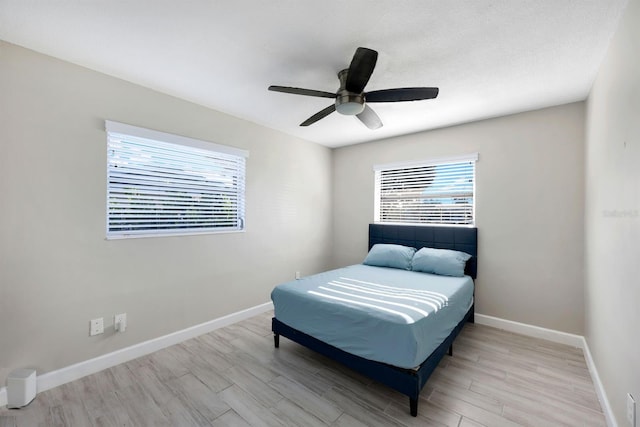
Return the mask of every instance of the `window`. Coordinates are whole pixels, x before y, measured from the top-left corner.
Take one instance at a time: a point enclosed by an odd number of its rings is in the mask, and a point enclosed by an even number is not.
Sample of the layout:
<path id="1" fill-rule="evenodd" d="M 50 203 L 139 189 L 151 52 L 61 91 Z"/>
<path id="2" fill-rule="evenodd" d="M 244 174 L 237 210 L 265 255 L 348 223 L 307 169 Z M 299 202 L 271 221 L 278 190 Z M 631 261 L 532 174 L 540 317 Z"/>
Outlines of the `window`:
<path id="1" fill-rule="evenodd" d="M 136 127 L 106 120 L 108 141 L 107 166 L 107 238 L 114 238 L 237 231 L 244 230 L 245 196 L 245 162 L 248 152 L 239 149 Z"/>
<path id="2" fill-rule="evenodd" d="M 475 221 L 474 209 L 475 183 L 475 163 L 478 156 L 476 154 L 468 156 L 427 161 L 375 166 L 375 222 L 420 225 L 450 225 L 473 226 Z"/>

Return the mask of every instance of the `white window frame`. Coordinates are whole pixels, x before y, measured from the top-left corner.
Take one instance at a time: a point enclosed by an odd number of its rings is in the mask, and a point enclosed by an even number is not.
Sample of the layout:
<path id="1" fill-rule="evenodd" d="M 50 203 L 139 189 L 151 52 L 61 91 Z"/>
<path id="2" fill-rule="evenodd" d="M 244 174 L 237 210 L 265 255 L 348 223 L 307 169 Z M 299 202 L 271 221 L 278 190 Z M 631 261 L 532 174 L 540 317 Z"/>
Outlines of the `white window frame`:
<path id="1" fill-rule="evenodd" d="M 114 239 L 219 233 L 242 232 L 245 228 L 245 197 L 246 159 L 249 155 L 248 151 L 223 145 L 106 120 L 105 125 L 107 136 L 107 189 L 106 212 L 106 239 Z M 223 220 L 220 215 L 201 214 L 204 211 L 223 210 L 228 209 Z M 224 194 L 226 206 L 222 207 L 214 198 Z M 129 170 L 124 172 L 118 170 L 118 164 L 126 163 Z M 128 220 L 123 227 L 117 227 L 118 221 Z M 153 219 L 148 224 L 151 228 L 142 226 L 145 220 Z M 203 194 L 212 195 L 208 201 L 203 201 Z M 147 200 L 157 201 L 156 205 L 145 204 Z M 176 225 L 176 220 L 185 220 L 185 224 Z M 166 221 L 167 227 L 158 226 L 161 221 Z M 131 155 L 136 152 L 141 153 L 138 159 Z M 147 184 L 155 179 L 160 185 Z M 165 217 L 161 219 L 150 218 L 152 215 Z M 185 195 L 192 196 L 184 204 Z M 217 178 L 207 178 L 208 172 Z M 117 204 L 128 203 L 126 208 Z M 174 191 L 183 193 L 175 197 Z M 224 188 L 219 182 L 226 182 Z"/>
<path id="2" fill-rule="evenodd" d="M 438 226 L 450 226 L 471 227 L 475 227 L 475 207 L 477 198 L 476 189 L 476 163 L 478 159 L 478 153 L 451 157 L 445 157 L 416 161 L 399 162 L 376 165 L 373 166 L 375 187 L 374 192 L 374 223 L 385 224 Z M 473 176 L 471 214 L 471 222 L 461 224 L 450 221 L 441 222 L 431 221 L 412 221 L 408 220 L 400 221 L 394 221 L 381 219 L 382 213 L 382 196 L 381 192 L 383 183 L 381 181 L 383 172 L 396 171 L 401 171 L 405 169 L 443 165 L 451 165 L 470 162 L 473 163 Z"/>

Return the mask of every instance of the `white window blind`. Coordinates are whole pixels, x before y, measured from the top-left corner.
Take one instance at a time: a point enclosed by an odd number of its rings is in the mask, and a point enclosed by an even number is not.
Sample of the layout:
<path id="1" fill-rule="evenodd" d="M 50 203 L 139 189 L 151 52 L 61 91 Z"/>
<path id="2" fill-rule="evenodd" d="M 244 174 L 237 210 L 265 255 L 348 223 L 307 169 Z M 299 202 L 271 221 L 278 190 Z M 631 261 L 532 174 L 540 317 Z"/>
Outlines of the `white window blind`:
<path id="1" fill-rule="evenodd" d="M 475 163 L 478 154 L 451 159 L 442 159 L 429 161 L 375 166 L 375 222 L 386 223 L 437 225 L 473 225 L 475 221 L 474 214 L 475 179 Z"/>
<path id="2" fill-rule="evenodd" d="M 108 144 L 107 167 L 107 238 L 186 234 L 243 230 L 245 209 L 245 158 L 249 155 L 245 151 L 192 139 L 107 121 Z"/>

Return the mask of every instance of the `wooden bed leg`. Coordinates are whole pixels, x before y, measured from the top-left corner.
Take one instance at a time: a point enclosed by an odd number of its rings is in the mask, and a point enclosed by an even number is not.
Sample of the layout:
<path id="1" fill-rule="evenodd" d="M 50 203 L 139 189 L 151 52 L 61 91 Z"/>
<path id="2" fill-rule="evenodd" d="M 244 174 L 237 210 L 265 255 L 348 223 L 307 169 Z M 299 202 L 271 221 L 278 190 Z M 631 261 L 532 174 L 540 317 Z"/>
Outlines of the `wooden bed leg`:
<path id="1" fill-rule="evenodd" d="M 418 401 L 417 397 L 416 399 L 410 398 L 410 412 L 411 416 L 416 417 L 417 417 L 417 413 Z"/>
<path id="2" fill-rule="evenodd" d="M 274 334 L 274 344 L 275 348 L 279 348 L 279 334 Z"/>
<path id="3" fill-rule="evenodd" d="M 453 348 L 452 343 L 449 347 L 449 348 L 448 352 L 449 356 L 453 356 Z"/>

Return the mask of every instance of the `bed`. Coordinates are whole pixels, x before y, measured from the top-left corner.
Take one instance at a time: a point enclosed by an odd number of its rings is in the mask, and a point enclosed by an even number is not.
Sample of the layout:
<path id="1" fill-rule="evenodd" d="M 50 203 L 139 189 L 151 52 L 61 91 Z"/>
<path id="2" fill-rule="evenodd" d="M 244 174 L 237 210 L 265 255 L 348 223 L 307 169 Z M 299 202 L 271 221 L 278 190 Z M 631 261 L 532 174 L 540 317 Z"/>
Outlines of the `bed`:
<path id="1" fill-rule="evenodd" d="M 275 310 L 272 327 L 276 349 L 281 335 L 339 362 L 352 369 L 408 396 L 411 415 L 416 416 L 420 391 L 446 352 L 452 353 L 452 343 L 467 321 L 473 322 L 474 307 L 473 300 L 474 288 L 473 281 L 477 272 L 477 228 L 412 226 L 369 224 L 369 249 L 378 244 L 391 244 L 417 248 L 423 247 L 456 250 L 472 255 L 464 267 L 464 277 L 447 277 L 412 271 L 368 265 L 356 265 L 326 272 L 277 286 L 272 293 Z M 349 295 L 355 292 L 360 295 L 355 302 Z M 424 287 L 423 281 L 428 281 L 428 288 Z"/>

